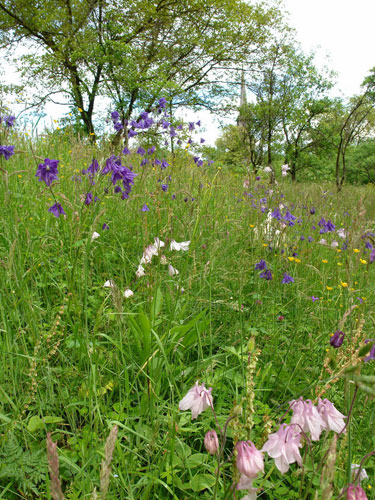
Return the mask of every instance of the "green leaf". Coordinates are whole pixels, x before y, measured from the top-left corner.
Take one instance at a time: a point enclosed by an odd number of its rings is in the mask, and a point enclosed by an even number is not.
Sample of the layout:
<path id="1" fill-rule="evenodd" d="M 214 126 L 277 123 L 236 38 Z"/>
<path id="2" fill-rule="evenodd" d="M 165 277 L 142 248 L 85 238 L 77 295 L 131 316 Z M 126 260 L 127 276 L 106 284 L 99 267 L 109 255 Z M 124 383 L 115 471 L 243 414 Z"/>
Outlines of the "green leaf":
<path id="1" fill-rule="evenodd" d="M 207 454 L 196 453 L 189 456 L 186 460 L 186 466 L 190 468 L 194 468 L 195 467 L 200 466 L 205 462 L 207 458 Z"/>
<path id="2" fill-rule="evenodd" d="M 190 488 L 197 492 L 200 491 L 204 490 L 213 486 L 214 486 L 216 479 L 214 475 L 208 474 L 198 474 L 192 478 L 190 485 Z"/>
<path id="3" fill-rule="evenodd" d="M 43 417 L 43 422 L 46 424 L 50 424 L 59 423 L 63 422 L 63 418 L 62 417 L 54 416 L 47 416 Z"/>
<path id="4" fill-rule="evenodd" d="M 27 427 L 28 431 L 32 433 L 36 432 L 36 431 L 44 428 L 44 424 L 42 420 L 41 420 L 39 416 L 35 415 L 36 416 L 32 416 L 29 421 Z"/>

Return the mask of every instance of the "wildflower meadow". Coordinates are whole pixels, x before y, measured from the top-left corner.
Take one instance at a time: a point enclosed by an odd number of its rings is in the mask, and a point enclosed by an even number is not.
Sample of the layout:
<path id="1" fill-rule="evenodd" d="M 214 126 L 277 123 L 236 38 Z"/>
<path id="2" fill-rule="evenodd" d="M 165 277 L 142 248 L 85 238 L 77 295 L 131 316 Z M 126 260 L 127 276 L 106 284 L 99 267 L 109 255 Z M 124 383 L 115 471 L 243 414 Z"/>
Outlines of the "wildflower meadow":
<path id="1" fill-rule="evenodd" d="M 375 255 L 374 186 L 344 186 L 339 194 L 330 183 L 291 183 L 287 164 L 274 170 L 276 182 L 271 183 L 267 168 L 252 174 L 222 166 L 201 154 L 204 137 L 200 122 L 170 124 L 166 115 L 166 99 L 160 98 L 153 110 L 141 113 L 137 121 L 122 123 L 115 109 L 107 119 L 110 130 L 122 133 L 121 140 L 78 138 L 69 128 L 30 137 L 24 134 L 11 114 L 2 114 L 0 138 L 0 272 L 2 287 L 0 298 L 1 364 L 0 377 L 0 499 L 8 499 L 238 499 L 374 499 L 375 455 L 375 338 L 374 311 Z"/>

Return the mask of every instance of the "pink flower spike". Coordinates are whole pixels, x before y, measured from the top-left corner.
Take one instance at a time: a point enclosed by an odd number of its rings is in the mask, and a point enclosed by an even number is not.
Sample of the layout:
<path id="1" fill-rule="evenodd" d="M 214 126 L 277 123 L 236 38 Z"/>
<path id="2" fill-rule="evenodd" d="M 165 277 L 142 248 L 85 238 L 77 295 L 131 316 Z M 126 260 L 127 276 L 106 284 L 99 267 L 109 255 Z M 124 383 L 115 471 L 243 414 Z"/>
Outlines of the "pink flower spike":
<path id="1" fill-rule="evenodd" d="M 285 473 L 289 470 L 289 465 L 296 462 L 302 467 L 302 459 L 300 455 L 299 450 L 302 446 L 300 442 L 301 437 L 301 433 L 297 431 L 298 427 L 296 426 L 289 426 L 286 424 L 282 424 L 277 432 L 270 435 L 268 440 L 264 445 L 261 451 L 263 452 L 267 452 L 270 457 L 275 459 L 275 465 L 283 475 Z"/>
<path id="2" fill-rule="evenodd" d="M 322 418 L 317 409 L 310 400 L 304 401 L 302 397 L 297 400 L 294 400 L 289 403 L 293 411 L 293 415 L 291 419 L 291 424 L 295 424 L 299 425 L 304 432 L 311 432 L 311 439 L 315 441 L 319 440 L 322 430 L 326 428 L 326 425 Z"/>
<path id="3" fill-rule="evenodd" d="M 241 474 L 251 479 L 256 478 L 259 472 L 264 472 L 264 468 L 263 455 L 255 446 L 251 441 L 239 441 L 236 445 L 237 456 L 236 461 L 237 468 Z"/>
<path id="4" fill-rule="evenodd" d="M 327 399 L 321 400 L 319 397 L 318 406 L 318 411 L 323 420 L 325 424 L 325 427 L 328 431 L 331 430 L 339 434 L 345 427 L 345 423 L 343 419 L 348 418 L 337 410 L 333 404 Z"/>
<path id="5" fill-rule="evenodd" d="M 205 384 L 199 385 L 198 380 L 195 385 L 190 389 L 183 399 L 179 402 L 179 410 L 192 410 L 192 419 L 196 419 L 198 415 L 204 411 L 208 407 L 213 408 L 213 403 L 211 393 L 213 388 L 206 389 Z"/>

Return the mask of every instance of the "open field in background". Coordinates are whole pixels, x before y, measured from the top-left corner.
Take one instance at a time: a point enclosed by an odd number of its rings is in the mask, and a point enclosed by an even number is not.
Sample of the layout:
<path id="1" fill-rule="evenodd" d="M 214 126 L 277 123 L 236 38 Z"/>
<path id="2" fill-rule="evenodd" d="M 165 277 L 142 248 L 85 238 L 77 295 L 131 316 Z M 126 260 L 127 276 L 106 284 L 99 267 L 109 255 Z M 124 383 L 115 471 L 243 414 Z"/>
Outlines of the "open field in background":
<path id="1" fill-rule="evenodd" d="M 375 338 L 374 312 L 375 266 L 369 259 L 375 240 L 375 187 L 345 187 L 338 196 L 332 184 L 292 184 L 278 175 L 278 186 L 270 186 L 266 174 L 243 188 L 244 174 L 230 172 L 215 164 L 198 167 L 186 149 L 178 150 L 166 169 L 140 165 L 139 154 L 130 156 L 137 176 L 128 200 L 123 200 L 111 190 L 104 192 L 104 179 L 92 186 L 82 173 L 96 156 L 101 166 L 112 152 L 107 144 L 97 147 L 54 136 L 33 142 L 32 153 L 28 139 L 18 139 L 15 156 L 0 163 L 0 283 L 0 499 L 51 498 L 45 448 L 47 431 L 58 444 L 61 478 L 66 499 L 91 498 L 95 486 L 99 492 L 99 475 L 106 437 L 115 423 L 118 430 L 107 499 L 213 499 L 216 461 L 204 451 L 203 437 L 216 423 L 208 410 L 192 421 L 190 412 L 178 411 L 178 403 L 197 380 L 211 388 L 218 421 L 222 426 L 235 406 L 245 406 L 249 338 L 253 338 L 259 353 L 255 373 L 254 425 L 249 436 L 259 449 L 265 442 L 267 429 L 275 433 L 289 403 L 300 396 L 315 400 L 318 394 L 331 400 L 339 411 L 348 416 L 355 386 L 347 376 L 326 384 L 350 359 L 366 339 Z M 349 483 L 348 467 L 375 449 L 375 406 L 370 386 L 358 392 L 348 433 L 339 437 L 336 461 L 335 488 L 336 494 Z M 273 460 L 265 455 L 265 474 L 254 482 L 262 499 L 301 498 L 300 485 L 319 490 L 320 473 L 313 474 L 307 453 L 304 473 L 294 464 L 284 476 L 273 466 Z M 37 164 L 47 157 L 60 160 L 58 180 L 52 190 L 67 216 L 56 218 L 46 210 L 55 202 L 50 190 L 35 177 Z M 166 247 L 145 266 L 145 276 L 135 278 L 142 254 L 157 236 Z M 248 417 L 245 411 L 228 430 L 226 454 L 231 455 L 234 434 L 243 434 Z M 374 499 L 375 458 L 371 456 L 365 465 L 369 478 L 361 483 L 369 498 Z M 326 433 L 311 447 L 317 464 L 330 444 L 331 434 Z M 341 348 L 330 347 L 330 336 L 339 329 L 346 334 Z M 231 481 L 231 468 L 226 467 L 226 481 L 219 484 L 217 498 L 223 498 Z M 254 266 L 263 258 L 273 278 L 264 280 Z M 169 250 L 170 241 L 191 241 L 188 251 Z M 361 375 L 374 375 L 375 359 L 361 365 Z M 321 218 L 331 221 L 336 229 L 321 234 Z M 270 215 L 278 206 L 284 219 L 287 212 L 294 217 L 280 221 Z M 90 192 L 101 200 L 85 206 L 85 193 Z M 281 283 L 286 272 L 295 282 Z M 168 264 L 180 272 L 171 277 Z M 135 293 L 128 299 L 123 294 L 128 288 Z M 114 287 L 102 286 L 111 279 Z M 101 235 L 92 241 L 94 231 Z M 336 230 L 343 228 L 342 238 Z"/>

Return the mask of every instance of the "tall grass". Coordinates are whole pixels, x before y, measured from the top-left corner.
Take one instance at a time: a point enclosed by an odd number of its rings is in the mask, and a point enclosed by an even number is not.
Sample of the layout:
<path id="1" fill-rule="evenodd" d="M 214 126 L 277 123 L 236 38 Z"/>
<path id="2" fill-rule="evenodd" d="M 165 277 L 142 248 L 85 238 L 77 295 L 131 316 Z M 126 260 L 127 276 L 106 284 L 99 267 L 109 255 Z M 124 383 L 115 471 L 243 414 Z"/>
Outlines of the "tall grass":
<path id="1" fill-rule="evenodd" d="M 167 170 L 133 167 L 139 173 L 129 199 L 122 201 L 111 192 L 101 197 L 101 204 L 83 205 L 81 173 L 95 155 L 100 162 L 111 153 L 110 145 L 93 146 L 68 137 L 53 135 L 35 140 L 31 149 L 29 138 L 17 138 L 16 155 L 2 164 L 0 227 L 0 338 L 0 421 L 1 427 L 0 498 L 52 498 L 45 449 L 47 431 L 58 445 L 61 483 L 66 499 L 91 498 L 94 490 L 100 491 L 100 470 L 106 437 L 115 424 L 118 431 L 107 498 L 135 499 L 168 498 L 180 499 L 213 498 L 215 463 L 203 448 L 203 435 L 215 424 L 209 411 L 193 422 L 189 412 L 178 412 L 178 402 L 197 379 L 213 387 L 216 414 L 221 425 L 246 394 L 247 344 L 252 336 L 260 353 L 255 376 L 255 413 L 251 439 L 259 445 L 266 423 L 274 431 L 290 400 L 300 397 L 315 399 L 318 385 L 341 412 L 348 414 L 351 402 L 351 384 L 341 378 L 327 389 L 328 372 L 322 372 L 325 359 L 333 353 L 328 340 L 352 304 L 357 306 L 342 325 L 348 346 L 362 320 L 364 337 L 374 338 L 374 268 L 364 241 L 374 242 L 373 236 L 362 238 L 366 231 L 374 231 L 374 187 L 346 187 L 338 197 L 331 185 L 292 184 L 283 179 L 270 195 L 266 177 L 244 190 L 242 177 L 216 166 L 196 167 L 188 151 L 178 151 Z M 359 391 L 349 432 L 337 441 L 335 492 L 348 485 L 347 459 L 356 464 L 374 448 L 375 406 L 371 395 Z M 266 478 L 258 480 L 260 499 L 299 498 L 300 468 L 282 477 L 269 460 Z M 68 216 L 57 219 L 46 210 L 54 201 L 48 189 L 35 178 L 37 163 L 46 157 L 60 159 L 60 178 L 54 189 Z M 165 256 L 180 274 L 171 277 L 160 256 L 145 267 L 147 275 L 137 280 L 135 274 L 144 249 L 158 237 L 166 243 Z M 269 207 L 285 204 L 302 221 L 275 234 L 276 220 L 267 228 L 268 208 L 261 213 L 259 200 L 265 196 Z M 348 232 L 347 250 L 337 234 L 319 234 L 318 222 L 323 216 Z M 274 275 L 271 281 L 261 279 L 253 267 L 263 258 Z M 364 465 L 371 479 L 362 483 L 369 498 L 375 498 L 370 487 L 375 470 L 373 458 Z M 191 241 L 188 253 L 168 251 L 170 240 Z M 362 367 L 362 374 L 373 374 L 375 360 Z M 281 284 L 284 271 L 294 278 L 294 283 Z M 317 445 L 318 452 L 328 449 L 329 437 Z M 225 485 L 220 483 L 216 498 L 224 498 Z M 159 186 L 171 175 L 167 193 Z M 135 295 L 127 300 L 122 293 L 129 288 Z M 234 433 L 229 429 L 227 444 L 229 451 Z M 107 280 L 113 280 L 115 287 L 102 287 Z M 307 465 L 305 487 L 312 476 Z M 90 239 L 94 231 L 101 234 L 97 240 Z M 333 238 L 339 242 L 338 249 L 331 246 Z M 319 488 L 319 479 L 314 478 L 314 488 Z M 336 350 L 338 362 L 344 351 Z M 145 202 L 151 210 L 142 212 Z M 318 243 L 323 236 L 328 244 Z"/>

